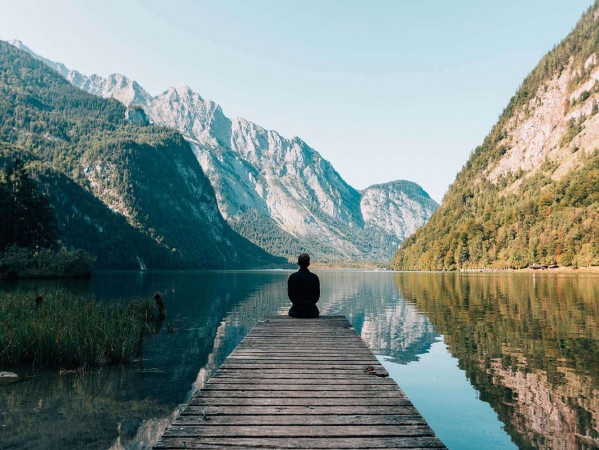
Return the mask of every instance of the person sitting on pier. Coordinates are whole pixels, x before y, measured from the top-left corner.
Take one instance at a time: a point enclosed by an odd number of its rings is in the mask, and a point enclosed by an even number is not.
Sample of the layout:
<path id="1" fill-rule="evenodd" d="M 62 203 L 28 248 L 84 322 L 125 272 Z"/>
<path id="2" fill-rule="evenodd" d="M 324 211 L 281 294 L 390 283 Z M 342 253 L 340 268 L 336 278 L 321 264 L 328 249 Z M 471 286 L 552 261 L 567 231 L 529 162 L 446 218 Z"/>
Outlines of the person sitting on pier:
<path id="1" fill-rule="evenodd" d="M 289 310 L 289 316 L 296 318 L 315 318 L 319 316 L 319 310 L 316 305 L 320 296 L 320 284 L 318 276 L 312 273 L 307 269 L 310 264 L 310 258 L 308 254 L 302 253 L 298 258 L 299 270 L 291 275 L 288 280 L 288 296 L 293 305 Z"/>

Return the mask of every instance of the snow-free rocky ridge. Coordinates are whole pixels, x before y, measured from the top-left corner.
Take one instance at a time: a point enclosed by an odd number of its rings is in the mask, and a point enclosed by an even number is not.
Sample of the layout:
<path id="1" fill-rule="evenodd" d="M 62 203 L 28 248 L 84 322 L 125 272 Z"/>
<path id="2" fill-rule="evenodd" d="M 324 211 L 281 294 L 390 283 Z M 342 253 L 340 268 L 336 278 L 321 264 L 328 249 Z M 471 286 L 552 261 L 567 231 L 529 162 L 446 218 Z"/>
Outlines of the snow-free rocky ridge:
<path id="1" fill-rule="evenodd" d="M 265 129 L 243 118 L 228 119 L 218 104 L 204 98 L 186 86 L 170 88 L 153 97 L 135 81 L 119 74 L 104 77 L 96 75 L 87 76 L 35 54 L 20 41 L 11 41 L 12 45 L 28 52 L 48 65 L 74 85 L 90 93 L 106 98 L 114 98 L 129 107 L 128 115 L 138 124 L 146 119 L 151 123 L 175 128 L 189 141 L 200 164 L 214 188 L 220 212 L 236 231 L 273 254 L 294 258 L 298 251 L 308 250 L 322 260 L 388 260 L 402 240 L 424 224 L 438 206 L 420 186 L 405 180 L 372 186 L 360 192 L 347 184 L 328 161 L 298 137 L 287 139 L 275 131 Z"/>

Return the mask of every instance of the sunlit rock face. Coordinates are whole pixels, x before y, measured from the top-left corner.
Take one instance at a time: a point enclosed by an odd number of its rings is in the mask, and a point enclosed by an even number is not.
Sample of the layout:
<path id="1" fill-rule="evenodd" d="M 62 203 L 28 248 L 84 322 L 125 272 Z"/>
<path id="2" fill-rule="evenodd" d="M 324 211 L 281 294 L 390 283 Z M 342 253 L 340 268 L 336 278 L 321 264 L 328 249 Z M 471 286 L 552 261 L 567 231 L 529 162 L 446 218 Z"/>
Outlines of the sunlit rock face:
<path id="1" fill-rule="evenodd" d="M 506 137 L 504 141 L 507 150 L 504 156 L 493 166 L 488 168 L 486 175 L 488 179 L 495 183 L 503 176 L 522 171 L 529 176 L 538 171 L 543 163 L 549 161 L 556 165 L 555 179 L 580 165 L 585 156 L 598 151 L 599 133 L 599 115 L 595 113 L 599 99 L 599 67 L 596 53 L 593 53 L 581 67 L 572 62 L 565 69 L 544 83 L 529 104 L 510 119 L 505 127 Z M 580 122 L 580 128 L 568 143 L 564 138 L 573 122 Z M 518 185 L 511 188 L 516 190 Z"/>
<path id="2" fill-rule="evenodd" d="M 396 240 L 397 247 L 400 243 L 402 238 L 412 234 L 425 223 L 432 214 L 438 209 L 439 205 L 417 184 L 406 180 L 399 180 L 383 184 L 374 185 L 362 191 L 360 206 L 366 227 L 378 228 L 384 230 L 391 238 Z"/>
<path id="3" fill-rule="evenodd" d="M 438 206 L 417 184 L 401 181 L 372 186 L 360 192 L 347 184 L 328 161 L 298 137 L 290 139 L 242 118 L 229 119 L 218 105 L 185 86 L 173 87 L 156 96 L 150 95 L 136 82 L 119 73 L 104 77 L 96 75 L 87 76 L 36 55 L 19 41 L 12 41 L 13 45 L 27 51 L 47 64 L 76 86 L 90 93 L 107 98 L 113 98 L 127 105 L 142 109 L 151 123 L 170 127 L 180 131 L 191 144 L 197 158 L 214 188 L 221 214 L 240 234 L 274 254 L 293 258 L 300 251 L 308 249 L 321 260 L 388 260 L 402 240 L 426 222 Z"/>
<path id="4" fill-rule="evenodd" d="M 560 375 L 567 381 L 562 385 L 552 385 L 545 371 L 539 370 L 530 372 L 504 366 L 501 360 L 492 361 L 490 368 L 486 369 L 504 386 L 510 389 L 514 400 L 513 404 L 514 408 L 512 423 L 517 432 L 529 441 L 533 442 L 536 448 L 546 448 L 562 450 L 577 450 L 581 448 L 596 448 L 599 444 L 599 439 L 593 431 L 593 424 L 599 423 L 599 399 L 596 389 L 593 389 L 590 377 L 583 376 L 567 368 L 559 368 Z M 580 422 L 580 411 L 589 411 L 587 426 Z M 524 361 L 522 357 L 514 355 L 516 360 Z"/>
<path id="5" fill-rule="evenodd" d="M 399 270 L 452 270 L 490 268 L 524 268 L 534 264 L 587 267 L 599 265 L 596 237 L 599 219 L 597 198 L 599 145 L 599 3 L 594 2 L 570 33 L 546 55 L 524 80 L 485 139 L 471 154 L 445 195 L 440 210 L 411 238 L 403 241 L 390 267 Z"/>

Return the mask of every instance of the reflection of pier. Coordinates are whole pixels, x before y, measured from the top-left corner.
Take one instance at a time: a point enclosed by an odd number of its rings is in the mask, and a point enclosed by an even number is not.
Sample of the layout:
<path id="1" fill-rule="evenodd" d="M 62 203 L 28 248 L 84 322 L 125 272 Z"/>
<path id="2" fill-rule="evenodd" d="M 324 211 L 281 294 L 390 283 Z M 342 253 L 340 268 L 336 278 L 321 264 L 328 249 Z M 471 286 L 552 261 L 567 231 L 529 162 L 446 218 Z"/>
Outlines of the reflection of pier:
<path id="1" fill-rule="evenodd" d="M 277 448 L 387 448 L 408 447 L 445 448 L 406 396 L 393 381 L 343 316 L 298 320 L 280 316 L 273 316 L 260 322 L 233 352 L 214 376 L 194 397 L 164 434 L 156 448 L 204 448 L 218 446 Z"/>

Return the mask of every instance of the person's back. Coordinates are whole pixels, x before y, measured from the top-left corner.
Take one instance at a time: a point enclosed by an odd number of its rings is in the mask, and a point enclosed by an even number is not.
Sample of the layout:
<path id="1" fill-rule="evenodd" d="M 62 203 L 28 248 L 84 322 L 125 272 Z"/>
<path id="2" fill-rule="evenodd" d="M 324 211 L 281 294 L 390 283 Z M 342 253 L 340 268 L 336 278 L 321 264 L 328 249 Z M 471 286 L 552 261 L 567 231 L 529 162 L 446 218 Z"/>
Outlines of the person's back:
<path id="1" fill-rule="evenodd" d="M 310 261 L 309 255 L 303 253 L 298 258 L 298 264 L 301 268 L 296 272 L 291 274 L 288 280 L 288 296 L 293 305 L 288 312 L 291 317 L 302 318 L 314 318 L 319 316 L 319 311 L 316 305 L 320 296 L 320 284 L 318 276 L 310 272 L 308 268 Z"/>

